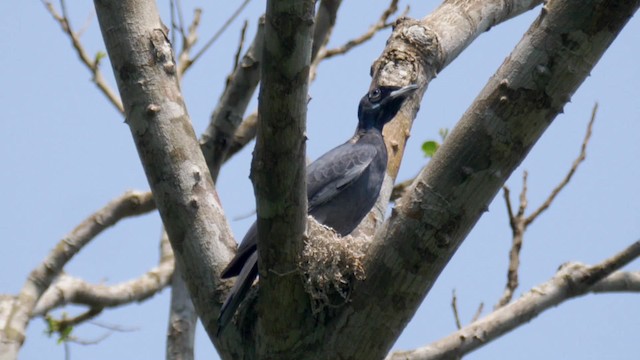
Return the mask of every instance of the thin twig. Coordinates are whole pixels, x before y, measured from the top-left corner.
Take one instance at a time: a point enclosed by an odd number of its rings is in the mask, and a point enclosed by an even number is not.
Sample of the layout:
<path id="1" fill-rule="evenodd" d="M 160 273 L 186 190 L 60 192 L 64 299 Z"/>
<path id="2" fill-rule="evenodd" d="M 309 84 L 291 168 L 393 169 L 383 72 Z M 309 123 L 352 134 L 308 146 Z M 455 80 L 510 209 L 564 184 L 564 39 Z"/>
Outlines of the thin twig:
<path id="1" fill-rule="evenodd" d="M 457 304 L 457 298 L 455 289 L 453 289 L 452 294 L 452 296 L 451 305 L 457 329 L 461 329 L 462 327 L 459 315 Z"/>
<path id="2" fill-rule="evenodd" d="M 390 16 L 397 12 L 398 8 L 397 6 L 399 0 L 392 0 L 387 9 L 383 12 L 378 21 L 369 28 L 365 33 L 358 37 L 349 41 L 342 45 L 332 49 L 328 49 L 321 51 L 317 58 L 322 59 L 326 59 L 337 55 L 341 55 L 346 53 L 355 47 L 369 40 L 379 31 L 391 27 L 393 23 L 388 21 Z"/>
<path id="3" fill-rule="evenodd" d="M 504 197 L 506 205 L 509 221 L 510 227 L 513 229 L 511 230 L 515 229 L 515 218 L 510 197 L 510 190 L 505 184 L 503 187 Z"/>
<path id="4" fill-rule="evenodd" d="M 101 314 L 104 308 L 98 307 L 93 307 L 88 310 L 74 317 L 68 318 L 65 316 L 60 320 L 57 321 L 60 329 L 64 329 L 70 327 L 72 327 L 79 324 L 92 319 Z"/>
<path id="5" fill-rule="evenodd" d="M 228 150 L 225 156 L 225 162 L 241 150 L 250 142 L 255 138 L 257 129 L 258 116 L 257 111 L 255 111 L 245 118 L 236 130 L 234 134 Z"/>
<path id="6" fill-rule="evenodd" d="M 563 180 L 552 192 L 543 204 L 529 216 L 525 216 L 525 212 L 528 205 L 527 195 L 527 181 L 528 175 L 527 170 L 523 172 L 523 180 L 522 190 L 519 197 L 518 213 L 514 214 L 510 198 L 509 188 L 505 186 L 503 188 L 510 226 L 512 230 L 512 244 L 509 254 L 509 263 L 507 275 L 507 281 L 503 294 L 494 308 L 503 307 L 511 301 L 515 291 L 519 285 L 518 278 L 518 274 L 520 262 L 520 254 L 523 242 L 524 233 L 529 225 L 544 211 L 548 208 L 562 189 L 566 186 L 581 163 L 586 157 L 586 149 L 592 133 L 592 128 L 597 110 L 598 104 L 596 103 L 593 108 L 591 118 L 588 124 L 586 134 L 582 143 L 580 154 L 574 161 L 569 171 Z"/>
<path id="7" fill-rule="evenodd" d="M 174 0 L 169 0 L 170 10 L 171 33 L 171 43 L 175 48 L 176 41 L 176 37 L 175 37 L 177 26 L 175 19 L 176 19 L 176 12 Z"/>
<path id="8" fill-rule="evenodd" d="M 184 20 L 181 3 L 181 0 L 174 0 L 176 1 L 175 5 L 178 16 L 178 30 L 181 35 L 183 39 L 183 45 L 186 41 L 187 37 L 185 33 L 184 26 Z"/>
<path id="9" fill-rule="evenodd" d="M 194 10 L 194 15 L 191 23 L 189 26 L 186 34 L 183 33 L 183 39 L 181 48 L 180 53 L 178 56 L 177 74 L 181 77 L 183 76 L 188 67 L 190 52 L 192 50 L 198 39 L 197 30 L 201 21 L 202 11 L 199 7 Z"/>
<path id="10" fill-rule="evenodd" d="M 202 49 L 195 54 L 194 57 L 186 62 L 183 71 L 187 70 L 194 63 L 206 52 L 209 48 L 224 32 L 228 27 L 238 16 L 244 8 L 251 0 L 244 0 L 243 2 L 236 10 L 226 21 L 222 26 L 205 44 Z"/>
<path id="11" fill-rule="evenodd" d="M 111 335 L 111 332 L 108 332 L 96 338 L 91 340 L 81 339 L 75 336 L 70 336 L 66 342 L 65 341 L 65 345 L 68 345 L 69 341 L 80 345 L 94 345 L 100 343 Z"/>
<path id="12" fill-rule="evenodd" d="M 595 103 L 592 112 L 590 120 L 588 124 L 586 133 L 581 146 L 581 150 L 579 156 L 574 161 L 570 170 L 562 181 L 552 192 L 545 202 L 536 210 L 526 218 L 526 225 L 530 224 L 543 212 L 549 207 L 556 197 L 569 182 L 579 166 L 586 158 L 586 150 L 592 134 L 593 123 L 594 123 L 596 116 L 598 107 L 598 103 Z"/>
<path id="13" fill-rule="evenodd" d="M 570 299 L 592 292 L 596 293 L 600 283 L 609 283 L 609 277 L 621 277 L 616 271 L 640 256 L 640 241 L 637 241 L 619 253 L 595 266 L 588 266 L 577 263 L 569 263 L 562 266 L 554 277 L 548 281 L 535 287 L 514 302 L 495 310 L 486 316 L 443 338 L 424 347 L 408 351 L 399 351 L 389 355 L 387 360 L 447 359 L 461 357 L 482 346 L 496 339 L 512 330 L 529 322 L 544 311 L 554 307 Z M 631 288 L 640 290 L 640 286 L 636 285 Z M 615 287 L 613 291 L 618 291 L 619 287 Z M 615 285 L 621 285 L 616 280 Z"/>
<path id="14" fill-rule="evenodd" d="M 484 304 L 485 303 L 481 302 L 478 307 L 478 308 L 471 321 L 472 323 L 478 320 L 480 317 L 482 313 L 484 306 Z"/>
<path id="15" fill-rule="evenodd" d="M 100 322 L 93 320 L 95 321 L 90 321 L 89 323 L 95 326 L 115 332 L 131 332 L 138 331 L 140 328 L 136 326 L 130 326 L 126 327 L 122 325 L 117 325 Z"/>
<path id="16" fill-rule="evenodd" d="M 519 206 L 518 211 L 516 215 L 516 218 L 522 218 L 528 205 L 527 196 L 526 196 L 528 188 L 527 187 L 528 171 L 523 171 L 522 185 L 522 189 L 519 198 L 520 203 Z"/>
<path id="17" fill-rule="evenodd" d="M 231 72 L 227 77 L 226 86 L 228 87 L 234 73 L 239 65 L 242 51 L 244 44 L 246 33 L 246 31 L 248 27 L 248 22 L 249 21 L 245 20 L 241 31 L 240 38 L 240 39 L 237 50 L 235 54 L 233 64 L 233 68 Z"/>
<path id="18" fill-rule="evenodd" d="M 119 97 L 106 82 L 99 68 L 101 56 L 100 53 L 93 58 L 88 55 L 81 42 L 77 33 L 73 31 L 70 21 L 66 14 L 67 14 L 66 5 L 64 1 L 60 1 L 61 7 L 62 15 L 57 12 L 51 2 L 42 0 L 42 3 L 51 15 L 59 24 L 65 34 L 67 34 L 71 41 L 72 45 L 81 61 L 90 71 L 92 74 L 92 80 L 101 91 L 107 98 L 111 104 L 117 108 L 120 113 L 124 114 L 124 109 L 121 101 Z"/>

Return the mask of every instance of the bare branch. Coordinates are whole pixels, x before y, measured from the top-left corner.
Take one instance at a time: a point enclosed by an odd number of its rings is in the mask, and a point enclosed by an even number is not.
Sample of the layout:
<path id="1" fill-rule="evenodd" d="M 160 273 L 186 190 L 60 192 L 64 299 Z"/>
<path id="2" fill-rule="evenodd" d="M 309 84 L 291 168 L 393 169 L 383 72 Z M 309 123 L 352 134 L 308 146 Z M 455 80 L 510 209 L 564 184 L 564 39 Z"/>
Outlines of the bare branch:
<path id="1" fill-rule="evenodd" d="M 261 83 L 259 101 L 259 119 L 251 175 L 256 198 L 257 218 L 257 247 L 261 249 L 278 249 L 278 251 L 258 251 L 258 262 L 260 270 L 260 295 L 257 306 L 270 311 L 262 311 L 258 320 L 262 340 L 257 343 L 258 352 L 265 358 L 296 357 L 287 343 L 277 340 L 286 337 L 303 335 L 292 328 L 290 324 L 302 324 L 308 321 L 309 302 L 299 300 L 306 296 L 302 284 L 297 276 L 279 276 L 270 274 L 283 274 L 295 268 L 303 247 L 303 236 L 307 221 L 306 156 L 306 104 L 308 99 L 309 71 L 315 4 L 315 0 L 267 0 L 263 58 L 261 64 Z"/>
<path id="2" fill-rule="evenodd" d="M 181 29 L 182 39 L 182 44 L 180 54 L 178 55 L 177 74 L 181 77 L 183 76 L 190 64 L 191 66 L 189 58 L 191 49 L 192 50 L 198 39 L 197 30 L 199 26 L 201 20 L 202 10 L 197 7 L 194 11 L 194 15 L 191 23 L 188 28 L 188 32 L 186 34 L 183 29 Z"/>
<path id="3" fill-rule="evenodd" d="M 84 339 L 79 338 L 75 336 L 69 336 L 68 340 L 65 343 L 66 346 L 68 346 L 68 342 L 72 342 L 81 345 L 93 345 L 97 344 L 101 342 L 110 336 L 111 334 L 112 333 L 108 332 L 96 338 L 90 340 Z M 68 360 L 71 357 L 67 357 Z"/>
<path id="4" fill-rule="evenodd" d="M 343 45 L 333 49 L 326 49 L 326 44 L 328 43 L 331 31 L 335 23 L 336 14 L 341 1 L 333 0 L 329 0 L 322 2 L 319 10 L 317 22 L 321 25 L 320 27 L 321 31 L 327 31 L 323 41 L 317 41 L 321 35 L 318 30 L 314 39 L 314 46 L 312 54 L 312 62 L 310 72 L 310 81 L 315 80 L 319 64 L 324 60 L 338 55 L 342 55 L 371 39 L 376 33 L 393 25 L 387 19 L 397 11 L 398 0 L 391 0 L 389 6 L 384 11 L 378 21 L 374 24 L 363 34 L 359 37 L 351 40 Z M 406 8 L 405 15 L 409 8 Z"/>
<path id="5" fill-rule="evenodd" d="M 640 241 L 637 241 L 623 251 L 595 266 L 588 266 L 577 263 L 570 263 L 563 265 L 552 279 L 534 288 L 514 302 L 499 309 L 479 320 L 425 347 L 409 351 L 396 352 L 388 356 L 388 360 L 402 359 L 407 360 L 419 359 L 424 360 L 446 359 L 463 356 L 514 329 L 525 324 L 546 310 L 554 307 L 570 299 L 592 292 L 601 291 L 607 286 L 618 289 L 611 284 L 619 285 L 625 282 L 618 279 L 622 277 L 635 279 L 635 291 L 640 290 L 638 273 L 613 273 L 640 256 Z M 625 285 L 625 292 L 632 288 Z M 598 286 L 599 282 L 608 285 Z"/>
<path id="6" fill-rule="evenodd" d="M 518 285 L 518 274 L 521 246 L 522 248 L 524 234 L 528 226 L 545 210 L 550 206 L 557 195 L 568 183 L 579 165 L 586 157 L 586 149 L 592 133 L 592 128 L 597 109 L 597 103 L 593 109 L 591 119 L 588 124 L 586 134 L 581 146 L 581 150 L 580 154 L 563 180 L 552 192 L 543 205 L 532 214 L 527 217 L 525 213 L 528 204 L 527 195 L 527 179 L 528 175 L 527 171 L 523 171 L 522 188 L 519 199 L 520 203 L 517 212 L 514 216 L 511 206 L 508 187 L 503 186 L 507 209 L 509 216 L 509 220 L 512 231 L 512 245 L 509 255 L 509 264 L 507 276 L 507 282 L 503 295 L 495 306 L 497 308 L 505 305 L 510 302 Z"/>
<path id="7" fill-rule="evenodd" d="M 66 263 L 90 241 L 107 228 L 114 225 L 123 218 L 139 215 L 147 212 L 154 207 L 153 197 L 148 193 L 129 191 L 109 203 L 104 207 L 86 219 L 60 241 L 38 267 L 32 271 L 22 291 L 28 291 L 34 298 L 33 306 L 50 284 L 52 280 L 59 274 Z"/>
<path id="8" fill-rule="evenodd" d="M 120 99 L 107 83 L 102 74 L 99 67 L 101 55 L 99 54 L 93 58 L 88 55 L 81 42 L 78 33 L 74 32 L 67 14 L 66 5 L 64 1 L 61 2 L 62 15 L 57 12 L 51 2 L 42 0 L 45 7 L 51 15 L 59 24 L 65 34 L 67 34 L 71 41 L 72 45 L 81 61 L 90 71 L 92 74 L 92 80 L 109 101 L 120 113 L 124 112 L 122 103 Z"/>
<path id="9" fill-rule="evenodd" d="M 456 327 L 457 329 L 461 329 L 462 325 L 460 319 L 457 304 L 457 298 L 455 290 L 455 288 L 452 292 L 452 296 L 451 305 L 454 316 Z"/>
<path id="10" fill-rule="evenodd" d="M 182 8 L 181 0 L 175 0 L 175 6 L 178 17 L 178 26 L 177 31 L 181 34 L 183 42 L 183 43 L 187 42 L 185 40 L 187 36 L 185 32 L 184 24 L 185 24 Z"/>
<path id="11" fill-rule="evenodd" d="M 392 23 L 388 21 L 390 16 L 397 12 L 398 8 L 397 5 L 399 0 L 391 0 L 388 8 L 384 10 L 378 21 L 369 28 L 365 33 L 354 39 L 353 39 L 342 45 L 332 49 L 327 49 L 319 52 L 318 59 L 319 61 L 333 57 L 337 55 L 343 55 L 355 47 L 364 43 L 369 40 L 379 31 L 391 27 Z"/>
<path id="12" fill-rule="evenodd" d="M 174 266 L 173 257 L 162 260 L 158 266 L 151 269 L 140 277 L 116 285 L 91 284 L 81 279 L 65 274 L 60 275 L 56 282 L 44 293 L 33 312 L 33 316 L 43 315 L 55 308 L 68 304 L 86 305 L 98 308 L 114 307 L 136 302 L 140 302 L 156 294 L 168 285 L 173 273 Z"/>
<path id="13" fill-rule="evenodd" d="M 478 307 L 475 314 L 474 315 L 471 322 L 473 323 L 474 322 L 478 320 L 482 313 L 484 307 L 484 303 L 481 302 Z"/>
<path id="14" fill-rule="evenodd" d="M 510 302 L 516 289 L 519 285 L 518 274 L 520 262 L 520 252 L 522 247 L 524 234 L 526 228 L 524 215 L 527 205 L 527 178 L 528 174 L 525 170 L 523 173 L 523 183 L 520 195 L 518 211 L 514 216 L 512 213 L 511 204 L 509 198 L 509 192 L 507 186 L 502 186 L 505 191 L 505 198 L 507 202 L 507 207 L 510 214 L 510 223 L 512 231 L 512 245 L 509 254 L 509 262 L 507 276 L 507 281 L 503 295 L 495 306 L 497 308 L 504 306 Z"/>
<path id="15" fill-rule="evenodd" d="M 503 189 L 504 197 L 506 205 L 509 221 L 510 226 L 513 232 L 514 230 L 515 232 L 515 217 L 513 212 L 512 205 L 510 197 L 510 192 L 509 188 L 505 185 L 504 184 Z"/>
<path id="16" fill-rule="evenodd" d="M 171 286 L 171 303 L 166 346 L 166 360 L 194 360 L 194 344 L 197 316 L 186 285 L 179 271 L 175 271 Z"/>
<path id="17" fill-rule="evenodd" d="M 192 58 L 185 61 L 184 65 L 183 72 L 187 70 L 194 63 L 208 50 L 210 46 L 214 44 L 217 39 L 224 33 L 229 26 L 239 15 L 246 6 L 251 0 L 244 0 L 243 2 L 235 11 L 225 22 L 221 27 L 205 44 Z"/>
<path id="18" fill-rule="evenodd" d="M 238 152 L 244 148 L 250 141 L 254 139 L 257 131 L 258 112 L 253 112 L 244 120 L 236 130 L 230 143 L 228 151 L 225 158 L 225 162 Z"/>
<path id="19" fill-rule="evenodd" d="M 343 0 L 322 0 L 319 5 L 317 14 L 316 15 L 311 56 L 312 60 L 315 60 L 321 48 L 327 44 L 329 40 L 336 21 L 338 10 Z"/>
<path id="20" fill-rule="evenodd" d="M 104 41 L 114 69 L 127 69 L 129 76 L 115 76 L 123 102 L 128 124 L 162 219 L 174 251 L 176 266 L 183 270 L 195 306 L 210 337 L 224 357 L 227 349 L 216 338 L 216 320 L 226 287 L 218 275 L 231 258 L 236 245 L 219 201 L 216 190 L 197 142 L 180 89 L 171 47 L 154 1 L 121 0 L 107 3 L 100 1 L 94 2 Z"/>
<path id="21" fill-rule="evenodd" d="M 62 333 L 66 329 L 82 323 L 86 321 L 90 320 L 101 314 L 104 308 L 98 307 L 93 307 L 78 315 L 70 318 L 63 315 L 62 319 L 58 320 L 54 320 L 49 316 L 47 316 L 47 322 L 54 321 L 58 327 L 57 331 Z"/>
<path id="22" fill-rule="evenodd" d="M 524 213 L 528 204 L 526 195 L 527 191 L 527 183 L 528 173 L 527 171 L 523 171 L 523 175 L 522 182 L 523 183 L 521 192 L 519 198 L 520 203 L 519 205 L 517 215 L 516 213 L 516 218 L 522 218 L 524 215 Z"/>
<path id="23" fill-rule="evenodd" d="M 586 151 L 592 132 L 592 128 L 597 114 L 598 104 L 596 103 L 593 108 L 590 120 L 588 124 L 586 133 L 581 146 L 581 150 L 579 156 L 574 161 L 568 173 L 559 185 L 554 189 L 550 195 L 542 205 L 530 215 L 526 219 L 526 225 L 530 224 L 543 212 L 549 207 L 555 198 L 564 188 L 569 182 L 579 166 L 586 158 Z"/>
<path id="24" fill-rule="evenodd" d="M 227 81 L 227 85 L 216 107 L 212 113 L 208 127 L 201 136 L 200 145 L 213 180 L 216 181 L 233 136 L 241 122 L 247 107 L 260 80 L 260 70 L 264 37 L 264 17 L 261 17 L 257 31 L 251 45 L 247 50 L 241 61 Z"/>
<path id="25" fill-rule="evenodd" d="M 623 272 L 619 271 L 613 273 L 597 283 L 590 290 L 595 293 L 627 292 L 640 292 L 640 271 L 632 272 Z"/>
<path id="26" fill-rule="evenodd" d="M 244 44 L 246 33 L 246 31 L 248 27 L 248 21 L 245 20 L 242 27 L 237 51 L 236 52 L 234 57 L 232 73 L 236 70 L 239 65 L 240 61 L 240 58 Z M 226 86 L 229 86 L 229 82 L 230 82 L 232 77 L 228 75 L 227 79 L 227 83 Z"/>

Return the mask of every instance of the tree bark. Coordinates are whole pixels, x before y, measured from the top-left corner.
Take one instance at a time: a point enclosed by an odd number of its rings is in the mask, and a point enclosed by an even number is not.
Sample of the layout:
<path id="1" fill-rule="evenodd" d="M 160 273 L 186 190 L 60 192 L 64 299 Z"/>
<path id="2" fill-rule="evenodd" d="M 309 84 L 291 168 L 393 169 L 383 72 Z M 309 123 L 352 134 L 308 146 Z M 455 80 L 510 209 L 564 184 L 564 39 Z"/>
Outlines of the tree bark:
<path id="1" fill-rule="evenodd" d="M 160 20 L 154 1 L 118 0 L 95 0 L 95 4 L 100 26 L 124 106 L 126 118 L 163 222 L 169 236 L 176 260 L 176 266 L 182 270 L 195 306 L 205 328 L 221 353 L 225 354 L 225 346 L 214 338 L 217 328 L 216 319 L 227 287 L 217 276 L 231 258 L 235 245 L 229 226 L 225 218 L 205 161 L 197 141 L 180 91 L 175 62 L 165 27 Z"/>
<path id="2" fill-rule="evenodd" d="M 268 0 L 266 13 L 261 85 L 259 99 L 259 120 L 251 176 L 256 196 L 260 278 L 258 303 L 257 350 L 260 358 L 300 358 L 305 352 L 299 347 L 301 334 L 312 330 L 308 325 L 309 306 L 299 277 L 291 271 L 296 269 L 299 255 L 302 249 L 302 236 L 305 229 L 307 216 L 306 177 L 306 118 L 309 70 L 311 56 L 315 3 L 311 0 Z"/>

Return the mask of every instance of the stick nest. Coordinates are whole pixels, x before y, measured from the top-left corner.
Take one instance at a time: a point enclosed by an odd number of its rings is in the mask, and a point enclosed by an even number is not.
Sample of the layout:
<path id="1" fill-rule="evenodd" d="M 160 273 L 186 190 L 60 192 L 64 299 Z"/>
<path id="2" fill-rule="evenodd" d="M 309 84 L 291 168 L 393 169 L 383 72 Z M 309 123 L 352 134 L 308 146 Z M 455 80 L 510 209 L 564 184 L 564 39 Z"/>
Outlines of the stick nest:
<path id="1" fill-rule="evenodd" d="M 315 219 L 309 216 L 303 252 L 300 258 L 299 265 L 303 279 L 305 291 L 310 295 L 312 311 L 315 315 L 327 307 L 338 307 L 348 302 L 354 280 L 365 280 L 365 274 L 362 262 L 370 239 L 364 236 L 354 237 L 349 235 L 342 237 L 331 228 L 318 223 Z"/>

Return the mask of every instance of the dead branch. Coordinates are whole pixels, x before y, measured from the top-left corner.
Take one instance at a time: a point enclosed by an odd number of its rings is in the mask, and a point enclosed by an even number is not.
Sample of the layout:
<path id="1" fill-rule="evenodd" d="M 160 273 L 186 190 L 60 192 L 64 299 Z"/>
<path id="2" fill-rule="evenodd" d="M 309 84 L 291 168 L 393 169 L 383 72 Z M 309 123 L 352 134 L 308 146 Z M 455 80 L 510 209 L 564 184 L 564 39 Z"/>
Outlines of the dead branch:
<path id="1" fill-rule="evenodd" d="M 525 324 L 543 312 L 566 301 L 583 295 L 589 292 L 597 293 L 604 292 L 607 288 L 614 291 L 620 291 L 620 284 L 625 283 L 630 284 L 624 286 L 624 291 L 640 291 L 640 273 L 613 273 L 640 256 L 640 241 L 636 241 L 626 249 L 612 257 L 594 266 L 588 266 L 578 263 L 568 263 L 563 265 L 552 279 L 533 288 L 516 301 L 498 309 L 481 319 L 427 346 L 409 351 L 394 352 L 388 356 L 386 360 L 425 360 L 446 359 L 463 356 L 516 328 Z M 628 281 L 621 281 L 620 278 L 626 278 Z"/>
<path id="2" fill-rule="evenodd" d="M 512 232 L 512 245 L 509 254 L 509 262 L 505 289 L 495 308 L 502 307 L 510 302 L 514 293 L 518 286 L 518 274 L 520 262 L 520 252 L 522 247 L 524 234 L 528 226 L 544 211 L 551 205 L 553 201 L 560 192 L 569 182 L 579 166 L 586 159 L 586 151 L 592 132 L 593 123 L 594 123 L 598 105 L 596 103 L 593 108 L 590 120 L 587 126 L 587 130 L 581 146 L 580 154 L 574 161 L 567 174 L 559 185 L 555 187 L 549 196 L 542 205 L 529 216 L 525 216 L 525 212 L 528 205 L 527 194 L 527 171 L 523 172 L 523 180 L 522 190 L 519 197 L 519 204 L 517 214 L 513 213 L 509 189 L 507 186 L 503 186 L 504 196 L 509 218 L 509 222 Z"/>
<path id="3" fill-rule="evenodd" d="M 598 103 L 595 103 L 592 111 L 590 120 L 588 124 L 585 136 L 582 143 L 580 153 L 573 163 L 569 171 L 559 185 L 554 188 L 550 195 L 543 204 L 525 219 L 526 226 L 530 224 L 543 212 L 549 207 L 556 197 L 564 188 L 569 182 L 575 173 L 578 167 L 586 158 L 586 150 L 592 134 L 592 129 L 596 116 L 598 107 Z"/>
<path id="4" fill-rule="evenodd" d="M 182 77 L 186 71 L 193 62 L 189 59 L 190 53 L 198 39 L 197 30 L 201 20 L 202 10 L 198 8 L 194 9 L 194 15 L 191 24 L 190 24 L 186 33 L 185 32 L 182 26 L 182 20 L 180 20 L 180 32 L 182 35 L 182 44 L 180 53 L 177 58 L 177 64 L 176 71 L 179 76 Z M 178 12 L 181 15 L 180 5 L 178 5 Z M 175 47 L 175 42 L 171 44 Z"/>
<path id="5" fill-rule="evenodd" d="M 102 55 L 99 53 L 93 58 L 88 55 L 80 40 L 78 33 L 74 32 L 67 14 L 65 1 L 61 0 L 60 3 L 62 14 L 58 13 L 51 2 L 42 0 L 42 3 L 51 15 L 60 25 L 64 33 L 68 36 L 71 41 L 72 45 L 81 61 L 89 70 L 92 75 L 92 80 L 94 83 L 107 98 L 112 105 L 122 114 L 124 113 L 123 105 L 119 97 L 106 82 L 99 68 Z"/>
<path id="6" fill-rule="evenodd" d="M 354 39 L 353 39 L 342 45 L 332 49 L 326 49 L 326 45 L 328 42 L 330 32 L 333 26 L 329 28 L 324 42 L 317 46 L 318 42 L 314 41 L 314 49 L 310 71 L 310 79 L 311 81 L 315 80 L 318 66 L 324 60 L 339 55 L 345 54 L 352 49 L 364 43 L 369 40 L 378 32 L 393 25 L 388 20 L 390 16 L 397 12 L 398 8 L 397 9 L 398 0 L 391 0 L 390 4 L 383 12 L 378 21 L 369 28 L 365 33 Z M 322 13 L 323 7 L 321 5 L 319 13 L 319 17 Z M 409 8 L 407 7 L 403 15 L 407 13 Z M 335 14 L 333 18 L 335 23 Z M 334 9 L 337 13 L 337 8 Z"/>
<path id="7" fill-rule="evenodd" d="M 195 63 L 215 42 L 227 29 L 231 23 L 235 20 L 246 6 L 251 0 L 244 0 L 243 2 L 216 32 L 212 36 L 196 54 L 190 59 L 186 59 L 183 66 L 182 73 Z"/>
<path id="8" fill-rule="evenodd" d="M 455 321 L 456 327 L 457 329 L 461 329 L 462 325 L 460 320 L 459 313 L 457 305 L 457 298 L 455 290 L 455 288 L 452 292 L 452 296 L 451 305 Z"/>
<path id="9" fill-rule="evenodd" d="M 354 39 L 353 39 L 342 45 L 334 48 L 321 51 L 317 58 L 320 60 L 327 59 L 339 55 L 345 54 L 355 47 L 364 43 L 369 40 L 379 31 L 391 27 L 394 23 L 389 21 L 389 17 L 398 11 L 398 0 L 392 0 L 387 8 L 383 12 L 378 21 L 372 25 L 365 33 Z M 405 11 L 405 14 L 408 10 L 408 7 Z"/>

